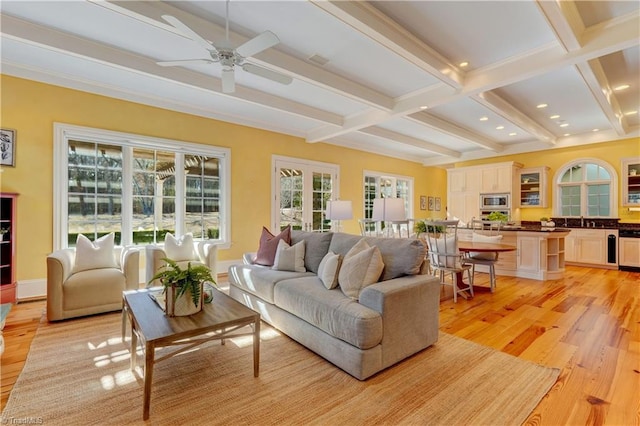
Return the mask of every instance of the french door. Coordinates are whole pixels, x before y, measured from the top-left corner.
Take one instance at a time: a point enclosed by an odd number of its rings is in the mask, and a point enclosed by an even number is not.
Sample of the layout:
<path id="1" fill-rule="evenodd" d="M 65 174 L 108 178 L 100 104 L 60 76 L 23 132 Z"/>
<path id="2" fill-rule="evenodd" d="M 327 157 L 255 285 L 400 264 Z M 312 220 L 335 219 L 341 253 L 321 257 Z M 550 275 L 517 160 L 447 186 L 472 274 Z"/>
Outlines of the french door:
<path id="1" fill-rule="evenodd" d="M 308 231 L 325 232 L 331 230 L 331 221 L 325 219 L 324 214 L 327 201 L 338 198 L 338 182 L 339 166 L 331 164 L 278 156 L 273 156 L 274 165 L 273 186 L 274 201 L 272 207 L 272 231 L 283 229 L 290 224 L 293 229 Z"/>

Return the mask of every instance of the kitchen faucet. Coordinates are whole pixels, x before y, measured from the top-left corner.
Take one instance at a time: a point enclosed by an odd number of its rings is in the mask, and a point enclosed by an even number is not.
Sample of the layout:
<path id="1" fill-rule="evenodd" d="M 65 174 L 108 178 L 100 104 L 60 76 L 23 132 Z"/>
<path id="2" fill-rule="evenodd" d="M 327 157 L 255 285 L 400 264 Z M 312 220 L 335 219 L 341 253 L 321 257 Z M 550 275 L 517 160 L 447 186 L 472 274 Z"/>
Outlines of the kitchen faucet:
<path id="1" fill-rule="evenodd" d="M 564 220 L 564 227 L 567 227 L 568 225 L 567 221 L 567 217 L 565 217 Z"/>
<path id="2" fill-rule="evenodd" d="M 584 227 L 584 217 L 582 216 L 580 217 L 581 223 L 581 227 Z"/>

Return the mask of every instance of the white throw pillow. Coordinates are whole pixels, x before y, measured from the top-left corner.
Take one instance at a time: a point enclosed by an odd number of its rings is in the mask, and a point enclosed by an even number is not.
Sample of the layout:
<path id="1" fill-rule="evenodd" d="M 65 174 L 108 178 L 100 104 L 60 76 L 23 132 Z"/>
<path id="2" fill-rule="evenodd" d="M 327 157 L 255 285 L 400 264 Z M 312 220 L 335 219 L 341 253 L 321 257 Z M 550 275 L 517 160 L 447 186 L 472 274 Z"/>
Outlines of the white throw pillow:
<path id="1" fill-rule="evenodd" d="M 472 235 L 472 241 L 475 242 L 498 243 L 502 240 L 502 235 L 488 236 L 480 234 L 474 232 Z M 469 255 L 470 258 L 480 260 L 496 260 L 496 252 L 470 252 Z"/>
<path id="2" fill-rule="evenodd" d="M 174 237 L 171 233 L 167 233 L 165 236 L 164 250 L 167 258 L 177 262 L 184 261 L 192 261 L 196 259 L 194 251 L 193 237 L 192 233 L 188 233 L 179 238 Z"/>
<path id="3" fill-rule="evenodd" d="M 345 256 L 339 271 L 339 284 L 341 289 L 345 295 L 355 300 L 359 299 L 360 291 L 367 286 L 377 282 L 383 270 L 384 266 L 381 253 L 377 247 L 371 247 L 362 239 L 351 248 Z"/>
<path id="4" fill-rule="evenodd" d="M 115 235 L 110 233 L 92 242 L 85 236 L 81 234 L 77 235 L 75 260 L 74 264 L 73 273 L 92 269 L 111 268 L 116 268 L 118 267 L 114 253 L 114 241 Z"/>
<path id="5" fill-rule="evenodd" d="M 279 240 L 272 269 L 277 270 L 299 272 L 306 272 L 306 269 L 304 265 L 305 247 L 305 241 L 303 240 L 292 246 L 290 246 L 283 239 Z"/>
<path id="6" fill-rule="evenodd" d="M 435 240 L 436 245 L 435 250 L 431 247 L 433 241 L 429 240 L 430 245 L 429 250 L 430 261 L 435 265 L 448 268 L 457 268 L 461 267 L 459 254 L 460 254 L 457 244 L 457 240 L 455 236 L 442 236 Z"/>
<path id="7" fill-rule="evenodd" d="M 338 283 L 338 273 L 340 265 L 340 256 L 336 254 L 331 251 L 329 251 L 324 257 L 321 261 L 318 268 L 318 276 L 321 280 L 327 289 L 332 289 L 337 287 Z"/>

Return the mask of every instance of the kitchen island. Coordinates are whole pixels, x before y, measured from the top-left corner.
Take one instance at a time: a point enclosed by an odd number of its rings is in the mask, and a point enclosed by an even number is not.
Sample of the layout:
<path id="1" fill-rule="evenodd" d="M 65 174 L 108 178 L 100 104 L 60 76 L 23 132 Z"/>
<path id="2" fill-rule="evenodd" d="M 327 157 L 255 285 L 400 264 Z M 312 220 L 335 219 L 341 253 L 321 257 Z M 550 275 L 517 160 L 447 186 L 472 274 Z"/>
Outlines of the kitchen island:
<path id="1" fill-rule="evenodd" d="M 570 230 L 562 228 L 549 228 L 532 225 L 517 227 L 501 230 L 502 238 L 501 243 L 515 246 L 516 250 L 511 252 L 501 253 L 495 265 L 496 275 L 513 276 L 538 280 L 545 280 L 560 279 L 564 277 L 565 265 L 565 237 L 569 235 Z M 458 228 L 458 239 L 471 241 L 473 232 L 489 235 L 487 231 Z M 488 268 L 478 264 L 475 269 L 482 272 L 488 272 Z"/>

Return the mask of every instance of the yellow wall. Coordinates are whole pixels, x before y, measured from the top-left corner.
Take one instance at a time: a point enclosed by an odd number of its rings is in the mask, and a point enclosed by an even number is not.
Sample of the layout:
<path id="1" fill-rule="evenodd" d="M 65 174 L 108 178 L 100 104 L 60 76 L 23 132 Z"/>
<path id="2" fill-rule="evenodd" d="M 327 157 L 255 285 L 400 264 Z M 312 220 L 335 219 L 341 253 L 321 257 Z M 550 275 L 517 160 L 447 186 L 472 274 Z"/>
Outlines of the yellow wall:
<path id="1" fill-rule="evenodd" d="M 45 256 L 52 251 L 53 234 L 52 213 L 53 194 L 52 185 L 53 163 L 53 123 L 57 122 L 232 148 L 232 245 L 230 249 L 220 251 L 220 260 L 239 259 L 244 251 L 256 250 L 261 227 L 270 223 L 271 177 L 270 168 L 273 154 L 338 164 L 341 169 L 340 199 L 353 200 L 354 220 L 342 221 L 345 232 L 358 233 L 357 218 L 362 217 L 363 171 L 367 170 L 414 177 L 415 181 L 415 217 L 443 216 L 446 203 L 446 172 L 439 168 L 428 168 L 413 162 L 403 161 L 321 143 L 308 144 L 303 139 L 176 112 L 3 75 L 0 75 L 1 105 L 0 122 L 3 127 L 17 130 L 16 153 L 16 168 L 4 167 L 0 176 L 0 189 L 5 192 L 19 192 L 17 232 L 17 280 L 42 279 L 46 276 Z M 442 212 L 419 211 L 419 195 L 438 196 L 442 198 Z"/>
<path id="2" fill-rule="evenodd" d="M 622 204 L 621 169 L 621 158 L 640 156 L 640 138 L 628 139 L 574 147 L 553 149 L 528 153 L 503 156 L 487 159 L 456 163 L 456 167 L 468 166 L 507 161 L 513 161 L 523 164 L 524 168 L 545 166 L 549 167 L 547 187 L 548 201 L 548 208 L 526 208 L 520 209 L 520 220 L 538 221 L 543 216 L 552 217 L 552 182 L 555 174 L 564 164 L 579 158 L 596 158 L 606 161 L 614 167 L 618 175 L 619 188 L 618 203 Z M 618 215 L 622 221 L 640 221 L 640 212 L 630 212 L 628 207 L 619 206 Z"/>

